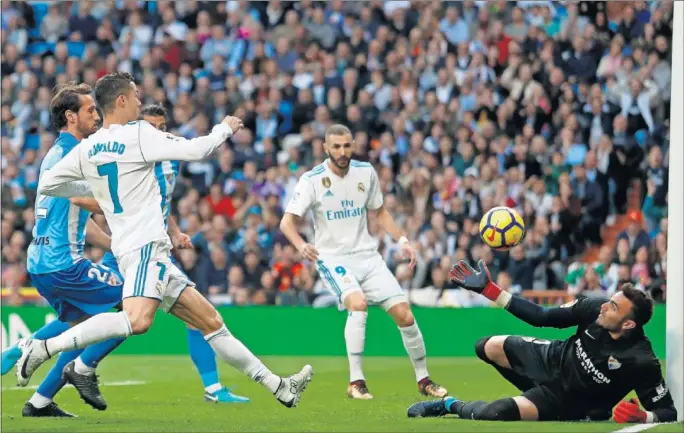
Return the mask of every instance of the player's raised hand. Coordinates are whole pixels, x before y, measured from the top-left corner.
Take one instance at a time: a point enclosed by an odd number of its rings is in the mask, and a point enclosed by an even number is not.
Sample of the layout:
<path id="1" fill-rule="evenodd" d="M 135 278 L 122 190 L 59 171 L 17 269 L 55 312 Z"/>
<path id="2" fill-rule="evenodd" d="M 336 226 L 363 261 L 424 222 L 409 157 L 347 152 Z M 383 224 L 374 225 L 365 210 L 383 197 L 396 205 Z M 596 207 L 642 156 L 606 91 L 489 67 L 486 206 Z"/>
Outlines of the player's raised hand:
<path id="1" fill-rule="evenodd" d="M 479 261 L 477 270 L 472 267 L 465 261 L 461 260 L 459 264 L 455 265 L 449 273 L 450 280 L 455 282 L 459 287 L 478 293 L 500 306 L 506 307 L 511 299 L 512 295 L 498 287 L 492 280 L 488 269 L 483 259 Z"/>
<path id="2" fill-rule="evenodd" d="M 193 245 L 190 236 L 184 233 L 180 233 L 172 238 L 172 243 L 174 248 L 181 249 L 189 249 L 193 248 Z"/>
<path id="3" fill-rule="evenodd" d="M 242 119 L 232 116 L 227 116 L 223 119 L 222 123 L 226 124 L 232 128 L 233 134 L 237 133 L 244 125 Z"/>
<path id="4" fill-rule="evenodd" d="M 414 269 L 417 261 L 417 255 L 415 250 L 412 245 L 408 242 L 404 242 L 401 246 L 402 253 L 404 259 L 409 258 L 409 267 L 412 271 Z"/>
<path id="5" fill-rule="evenodd" d="M 449 274 L 450 280 L 456 283 L 459 287 L 479 293 L 482 293 L 485 289 L 487 285 L 491 283 L 491 278 L 485 262 L 482 260 L 479 261 L 477 270 L 472 267 L 469 263 L 462 259 L 458 264 L 454 265 Z"/>
<path id="6" fill-rule="evenodd" d="M 308 243 L 306 243 L 301 247 L 299 251 L 302 256 L 308 260 L 313 261 L 317 260 L 318 256 L 318 252 L 314 247 L 314 246 Z"/>

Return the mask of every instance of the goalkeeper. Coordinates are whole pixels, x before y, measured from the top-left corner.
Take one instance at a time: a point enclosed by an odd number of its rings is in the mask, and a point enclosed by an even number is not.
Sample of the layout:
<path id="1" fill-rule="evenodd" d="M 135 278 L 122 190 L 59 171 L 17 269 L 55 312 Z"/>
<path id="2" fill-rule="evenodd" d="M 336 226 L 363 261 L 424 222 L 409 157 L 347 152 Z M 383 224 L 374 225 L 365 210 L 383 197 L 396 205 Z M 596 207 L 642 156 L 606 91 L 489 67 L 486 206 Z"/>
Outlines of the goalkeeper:
<path id="1" fill-rule="evenodd" d="M 652 317 L 653 301 L 648 295 L 627 284 L 608 300 L 579 299 L 559 307 L 545 308 L 501 290 L 491 279 L 485 263 L 480 260 L 478 271 L 462 260 L 450 273 L 451 279 L 460 287 L 483 295 L 522 320 L 536 327 L 568 328 L 577 325 L 576 333 L 566 340 L 551 341 L 519 336 L 498 336 L 483 338 L 476 343 L 475 350 L 478 357 L 495 368 L 499 373 L 523 393 L 518 396 L 489 402 L 481 401 L 463 401 L 452 397 L 416 403 L 408 409 L 408 417 L 435 417 L 453 414 L 465 419 L 500 421 L 548 421 L 607 420 L 612 415 L 617 423 L 671 422 L 676 420 L 676 412 L 671 395 L 663 380 L 660 364 L 642 328 Z M 629 401 L 621 400 L 634 389 L 644 409 L 635 399 Z"/>

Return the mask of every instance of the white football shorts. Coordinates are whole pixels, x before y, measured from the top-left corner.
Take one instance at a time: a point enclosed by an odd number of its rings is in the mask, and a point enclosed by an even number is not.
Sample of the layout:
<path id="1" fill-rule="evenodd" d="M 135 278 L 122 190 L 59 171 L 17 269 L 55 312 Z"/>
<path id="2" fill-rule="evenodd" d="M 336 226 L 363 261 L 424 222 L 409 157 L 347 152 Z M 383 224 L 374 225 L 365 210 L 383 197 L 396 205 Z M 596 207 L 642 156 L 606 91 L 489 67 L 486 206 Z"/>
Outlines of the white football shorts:
<path id="1" fill-rule="evenodd" d="M 119 260 L 119 266 L 124 278 L 123 299 L 130 297 L 145 297 L 160 300 L 160 310 L 169 313 L 184 289 L 188 286 L 196 286 L 171 260 L 170 256 L 171 250 L 167 243 L 159 241 L 150 243 L 139 249 L 126 254 Z"/>
<path id="2" fill-rule="evenodd" d="M 381 255 L 376 251 L 366 251 L 347 255 L 335 256 L 320 256 L 316 263 L 316 267 L 324 284 L 331 292 L 337 296 L 341 304 L 344 305 L 344 300 L 348 294 L 357 291 L 362 291 L 368 300 L 369 304 L 379 305 L 386 311 L 398 304 L 408 301 L 396 278 L 387 266 Z"/>

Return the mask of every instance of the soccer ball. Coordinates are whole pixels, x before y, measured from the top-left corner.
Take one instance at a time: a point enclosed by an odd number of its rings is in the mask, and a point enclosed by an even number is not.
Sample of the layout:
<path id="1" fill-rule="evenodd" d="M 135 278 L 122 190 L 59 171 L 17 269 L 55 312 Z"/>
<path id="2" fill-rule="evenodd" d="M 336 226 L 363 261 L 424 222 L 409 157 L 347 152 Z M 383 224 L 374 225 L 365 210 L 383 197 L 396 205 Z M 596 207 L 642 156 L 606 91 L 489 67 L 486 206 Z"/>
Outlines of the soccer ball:
<path id="1" fill-rule="evenodd" d="M 480 235 L 485 244 L 498 251 L 506 251 L 516 246 L 524 239 L 525 233 L 525 225 L 523 220 L 516 210 L 504 206 L 490 209 L 482 218 L 479 227 Z"/>

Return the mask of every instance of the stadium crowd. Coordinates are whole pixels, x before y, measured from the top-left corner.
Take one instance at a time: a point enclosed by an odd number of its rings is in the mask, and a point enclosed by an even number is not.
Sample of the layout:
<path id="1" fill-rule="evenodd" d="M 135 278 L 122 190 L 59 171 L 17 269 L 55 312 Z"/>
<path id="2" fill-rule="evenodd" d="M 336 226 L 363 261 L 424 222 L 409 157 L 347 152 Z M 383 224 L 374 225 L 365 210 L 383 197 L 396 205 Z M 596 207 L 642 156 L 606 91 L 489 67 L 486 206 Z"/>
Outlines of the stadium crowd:
<path id="1" fill-rule="evenodd" d="M 169 131 L 190 138 L 204 134 L 227 114 L 236 113 L 247 126 L 210 160 L 182 165 L 173 211 L 182 230 L 193 237 L 194 248 L 177 254 L 182 266 L 214 304 L 336 305 L 309 263 L 303 262 L 277 226 L 299 175 L 324 160 L 323 132 L 332 123 L 346 123 L 354 133 L 356 158 L 376 165 L 388 207 L 419 250 L 419 264 L 412 274 L 395 244 L 371 218 L 369 224 L 389 265 L 415 304 L 437 306 L 482 305 L 482 300 L 449 286 L 448 270 L 456 259 L 485 260 L 501 287 L 509 290 L 563 288 L 574 294 L 612 293 L 623 282 L 631 280 L 663 301 L 665 294 L 670 83 L 671 75 L 672 1 L 596 2 L 461 1 L 271 2 L 127 1 L 38 3 L 2 2 L 2 285 L 6 303 L 22 303 L 18 289 L 28 285 L 24 259 L 34 221 L 33 208 L 41 160 L 55 138 L 48 111 L 53 86 L 71 79 L 92 85 L 104 74 L 123 70 L 136 76 L 143 103 L 160 103 L 169 111 Z M 483 247 L 478 234 L 479 218 L 488 208 L 503 205 L 517 208 L 528 224 L 524 243 L 505 254 Z M 603 245 L 598 263 L 574 263 L 590 245 L 601 244 L 601 231 L 627 212 L 631 223 L 615 245 Z M 640 184 L 642 209 L 628 209 L 628 188 Z M 90 247 L 86 255 L 97 261 L 104 252 Z M 312 228 L 308 222 L 301 230 L 311 240 Z"/>

